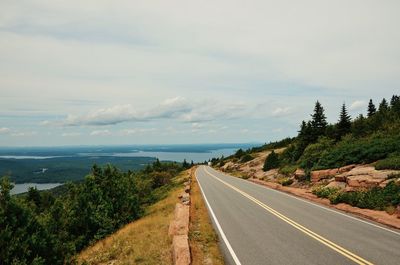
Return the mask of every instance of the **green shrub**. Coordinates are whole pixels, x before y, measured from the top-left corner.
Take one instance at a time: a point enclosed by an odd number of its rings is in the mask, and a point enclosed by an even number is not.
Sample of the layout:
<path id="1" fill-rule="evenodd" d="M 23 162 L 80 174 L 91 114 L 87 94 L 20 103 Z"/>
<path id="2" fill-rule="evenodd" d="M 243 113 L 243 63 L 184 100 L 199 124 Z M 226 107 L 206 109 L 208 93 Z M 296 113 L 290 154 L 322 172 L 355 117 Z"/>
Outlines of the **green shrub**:
<path id="1" fill-rule="evenodd" d="M 375 167 L 379 170 L 383 169 L 387 169 L 400 170 L 400 155 L 395 155 L 397 156 L 391 156 L 385 159 L 381 160 L 377 162 Z"/>
<path id="2" fill-rule="evenodd" d="M 293 179 L 285 177 L 286 178 L 283 178 L 280 180 L 279 181 L 280 184 L 284 186 L 288 186 L 292 184 L 293 183 Z"/>
<path id="3" fill-rule="evenodd" d="M 316 195 L 321 198 L 326 198 L 328 199 L 333 198 L 331 199 L 336 199 L 336 197 L 340 191 L 340 189 L 339 188 L 329 187 L 322 187 L 320 186 L 313 189 L 312 188 L 312 193 Z"/>
<path id="4" fill-rule="evenodd" d="M 271 169 L 278 168 L 280 163 L 279 164 L 279 160 L 278 153 L 277 155 L 274 151 L 274 149 L 267 157 L 264 164 L 263 169 L 265 171 L 267 171 Z"/>
<path id="5" fill-rule="evenodd" d="M 342 166 L 355 163 L 370 163 L 387 157 L 391 154 L 399 150 L 400 150 L 400 135 L 395 135 L 375 134 L 369 137 L 358 139 L 353 138 L 349 136 L 344 138 L 343 140 L 334 146 L 331 150 L 322 153 L 321 157 L 318 162 L 314 167 L 314 169 L 321 169 L 341 167 Z"/>
<path id="6" fill-rule="evenodd" d="M 297 165 L 287 165 L 283 166 L 283 167 L 279 169 L 279 173 L 284 175 L 288 176 L 294 173 L 298 167 Z"/>
<path id="7" fill-rule="evenodd" d="M 400 185 L 392 181 L 384 188 L 376 187 L 366 191 L 340 192 L 337 193 L 335 197 L 330 198 L 331 202 L 335 204 L 340 203 L 346 203 L 360 208 L 364 208 L 380 210 L 384 210 L 390 206 L 397 206 L 400 202 Z M 313 193 L 320 197 L 326 196 L 326 193 L 314 193 L 314 190 Z M 317 195 L 320 194 L 321 196 Z"/>
<path id="8" fill-rule="evenodd" d="M 250 176 L 246 174 L 242 174 L 240 177 L 243 179 L 249 179 L 250 177 Z"/>
<path id="9" fill-rule="evenodd" d="M 241 163 L 244 163 L 250 161 L 254 159 L 250 154 L 245 154 L 240 160 Z"/>
<path id="10" fill-rule="evenodd" d="M 333 140 L 326 137 L 321 137 L 318 141 L 317 143 L 308 145 L 304 151 L 302 155 L 299 160 L 301 168 L 312 168 L 319 160 L 323 154 L 323 153 L 328 152 L 333 146 L 334 142 Z"/>

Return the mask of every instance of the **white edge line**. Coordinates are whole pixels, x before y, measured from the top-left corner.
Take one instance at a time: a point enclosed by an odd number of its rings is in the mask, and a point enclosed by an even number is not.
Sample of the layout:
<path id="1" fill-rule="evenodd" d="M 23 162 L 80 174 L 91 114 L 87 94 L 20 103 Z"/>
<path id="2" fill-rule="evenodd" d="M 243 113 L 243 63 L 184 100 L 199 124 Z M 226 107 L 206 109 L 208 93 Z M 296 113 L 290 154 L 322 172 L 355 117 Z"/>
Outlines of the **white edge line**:
<path id="1" fill-rule="evenodd" d="M 241 263 L 236 255 L 225 234 L 221 227 L 219 222 L 217 218 L 206 197 L 199 180 L 198 181 L 197 174 L 196 173 L 196 178 L 198 182 L 202 195 L 210 212 L 219 232 L 233 259 L 236 265 L 241 265 Z"/>
<path id="2" fill-rule="evenodd" d="M 249 181 L 243 180 L 254 185 L 276 192 L 306 203 L 314 206 L 346 217 L 355 220 L 372 226 L 395 234 L 400 236 L 400 232 L 395 231 L 391 229 L 369 222 L 345 213 L 343 213 L 338 210 L 331 209 L 327 207 L 320 205 L 317 204 L 313 202 L 307 201 L 306 199 L 300 198 L 294 195 L 268 187 L 265 186 L 260 184 Z M 216 170 L 213 167 L 212 169 L 221 174 L 230 177 L 234 177 L 229 175 L 228 175 Z"/>

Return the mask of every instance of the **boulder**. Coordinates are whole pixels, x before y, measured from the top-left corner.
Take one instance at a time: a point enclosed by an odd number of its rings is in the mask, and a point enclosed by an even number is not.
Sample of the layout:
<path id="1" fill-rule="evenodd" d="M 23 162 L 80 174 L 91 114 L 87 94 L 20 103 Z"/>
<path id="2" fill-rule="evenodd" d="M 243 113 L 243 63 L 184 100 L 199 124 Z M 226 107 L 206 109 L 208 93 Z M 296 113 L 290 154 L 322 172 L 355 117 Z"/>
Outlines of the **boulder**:
<path id="1" fill-rule="evenodd" d="M 314 184 L 315 183 L 323 179 L 325 179 L 333 177 L 338 173 L 338 169 L 329 169 L 325 170 L 321 170 L 313 171 L 311 173 L 311 180 Z"/>
<path id="2" fill-rule="evenodd" d="M 354 164 L 350 164 L 352 165 L 349 165 L 342 167 L 338 169 L 338 173 L 344 173 L 349 171 L 356 167 L 356 165 Z"/>
<path id="3" fill-rule="evenodd" d="M 304 170 L 300 168 L 299 168 L 294 172 L 294 176 L 296 180 L 297 179 L 301 180 L 305 179 L 306 175 Z"/>
<path id="4" fill-rule="evenodd" d="M 266 180 L 273 180 L 279 176 L 280 174 L 278 173 L 278 169 L 273 169 L 269 170 L 263 173 L 263 179 Z"/>
<path id="5" fill-rule="evenodd" d="M 177 203 L 175 208 L 173 221 L 171 221 L 169 228 L 168 234 L 171 235 L 186 235 L 188 234 L 189 226 L 189 206 L 180 204 L 181 203 Z"/>
<path id="6" fill-rule="evenodd" d="M 357 166 L 349 171 L 336 176 L 335 179 L 337 181 L 345 179 L 348 185 L 355 188 L 361 187 L 366 188 L 377 187 L 377 186 L 381 187 L 385 187 L 389 181 L 387 179 L 390 174 L 393 174 L 393 171 L 389 170 L 377 170 L 371 166 Z"/>
<path id="7" fill-rule="evenodd" d="M 345 189 L 346 187 L 346 183 L 343 182 L 333 181 L 331 182 L 327 185 L 324 187 L 331 188 L 336 188 Z"/>
<path id="8" fill-rule="evenodd" d="M 359 179 L 355 178 L 347 178 L 347 182 L 348 186 L 353 188 L 357 188 L 361 187 L 361 185 Z"/>
<path id="9" fill-rule="evenodd" d="M 188 236 L 186 235 L 179 235 L 173 237 L 172 249 L 173 263 L 173 264 L 178 265 L 189 265 L 191 261 L 190 258 L 190 252 L 188 240 Z"/>
<path id="10" fill-rule="evenodd" d="M 368 175 L 357 175 L 355 176 L 351 176 L 347 177 L 347 184 L 351 187 L 357 188 L 360 187 L 367 188 L 376 187 L 380 185 L 386 179 L 378 178 L 373 178 L 372 176 Z"/>
<path id="11" fill-rule="evenodd" d="M 377 178 L 370 178 L 365 181 L 366 186 L 369 187 L 376 187 L 380 185 L 381 183 L 385 181 L 385 179 Z"/>
<path id="12" fill-rule="evenodd" d="M 190 195 L 187 193 L 183 193 L 181 198 L 180 198 L 182 203 L 185 205 L 189 205 L 190 203 Z"/>
<path id="13" fill-rule="evenodd" d="M 388 179 L 390 180 L 386 180 L 380 183 L 379 186 L 379 187 L 383 188 L 386 187 L 387 184 L 391 181 L 393 180 Z"/>
<path id="14" fill-rule="evenodd" d="M 341 174 L 342 175 L 336 175 L 335 177 L 335 181 L 340 182 L 346 182 L 346 178 L 347 179 L 345 175 Z"/>
<path id="15" fill-rule="evenodd" d="M 189 193 L 191 188 L 189 183 L 187 186 L 186 184 L 184 191 L 187 193 Z"/>

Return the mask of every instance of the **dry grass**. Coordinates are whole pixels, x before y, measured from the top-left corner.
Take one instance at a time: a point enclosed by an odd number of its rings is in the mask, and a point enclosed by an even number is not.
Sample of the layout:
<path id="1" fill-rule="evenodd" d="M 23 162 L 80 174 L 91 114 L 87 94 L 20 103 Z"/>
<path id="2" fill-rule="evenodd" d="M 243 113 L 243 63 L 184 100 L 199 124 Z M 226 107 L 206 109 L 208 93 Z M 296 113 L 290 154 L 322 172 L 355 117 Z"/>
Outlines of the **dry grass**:
<path id="1" fill-rule="evenodd" d="M 85 262 L 88 264 L 144 264 L 155 265 L 172 264 L 171 253 L 171 245 L 172 241 L 168 234 L 169 223 L 173 218 L 175 205 L 178 201 L 177 195 L 183 190 L 181 186 L 172 190 L 166 198 L 149 207 L 147 214 L 142 218 L 127 225 L 115 233 L 81 252 L 78 257 L 78 263 L 81 264 Z M 187 178 L 189 173 L 185 172 L 173 180 L 181 183 L 184 178 Z"/>
<path id="2" fill-rule="evenodd" d="M 213 264 L 215 265 L 224 264 L 223 256 L 221 255 L 218 244 L 218 238 L 213 228 L 205 205 L 197 182 L 195 177 L 192 177 L 191 200 L 190 217 L 189 240 L 191 251 L 193 265 L 206 264 Z"/>

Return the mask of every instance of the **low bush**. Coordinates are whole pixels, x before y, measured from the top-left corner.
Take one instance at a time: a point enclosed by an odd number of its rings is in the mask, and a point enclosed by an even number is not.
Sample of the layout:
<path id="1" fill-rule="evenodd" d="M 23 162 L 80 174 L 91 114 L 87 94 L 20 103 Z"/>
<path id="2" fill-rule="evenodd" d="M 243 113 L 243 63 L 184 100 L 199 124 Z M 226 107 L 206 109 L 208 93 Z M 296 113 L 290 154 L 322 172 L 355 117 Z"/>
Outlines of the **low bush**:
<path id="1" fill-rule="evenodd" d="M 249 179 L 250 177 L 250 176 L 246 174 L 242 174 L 240 177 L 243 179 Z"/>
<path id="2" fill-rule="evenodd" d="M 327 152 L 333 147 L 334 142 L 335 141 L 326 137 L 321 137 L 318 141 L 317 143 L 308 145 L 304 151 L 302 155 L 299 160 L 300 166 L 303 168 L 311 168 L 316 164 L 317 164 L 322 155 Z"/>
<path id="3" fill-rule="evenodd" d="M 294 173 L 298 167 L 297 165 L 287 165 L 279 169 L 279 173 L 284 175 L 287 176 L 288 176 Z"/>
<path id="4" fill-rule="evenodd" d="M 380 160 L 378 161 L 375 166 L 377 170 L 386 169 L 400 170 L 400 155 L 394 155 L 382 160 Z"/>
<path id="5" fill-rule="evenodd" d="M 286 177 L 282 178 L 277 181 L 283 186 L 288 186 L 292 184 L 293 183 L 293 179 Z"/>
<path id="6" fill-rule="evenodd" d="M 254 159 L 253 156 L 252 156 L 249 154 L 245 154 L 240 160 L 241 163 L 244 163 L 250 161 Z"/>
<path id="7" fill-rule="evenodd" d="M 330 199 L 331 202 L 335 200 L 341 191 L 339 188 L 329 187 L 322 187 L 320 186 L 313 189 L 312 192 L 314 194 L 321 198 L 325 198 Z"/>
<path id="8" fill-rule="evenodd" d="M 400 204 L 400 185 L 392 181 L 384 188 L 376 187 L 366 191 L 361 190 L 357 191 L 349 192 L 343 192 L 339 189 L 335 188 L 330 188 L 318 187 L 313 189 L 312 193 L 322 198 L 328 198 L 333 204 L 342 203 L 346 203 L 352 206 L 363 208 L 379 210 L 384 210 L 391 206 L 395 207 Z"/>
<path id="9" fill-rule="evenodd" d="M 365 138 L 357 139 L 350 137 L 345 137 L 342 141 L 337 144 L 330 150 L 326 152 L 323 152 L 318 162 L 314 165 L 314 169 L 321 169 L 341 167 L 349 164 L 360 163 L 370 163 L 378 160 L 387 158 L 391 154 L 399 150 L 400 150 L 400 135 L 395 135 L 376 134 Z M 395 162 L 395 159 L 390 161 Z"/>

